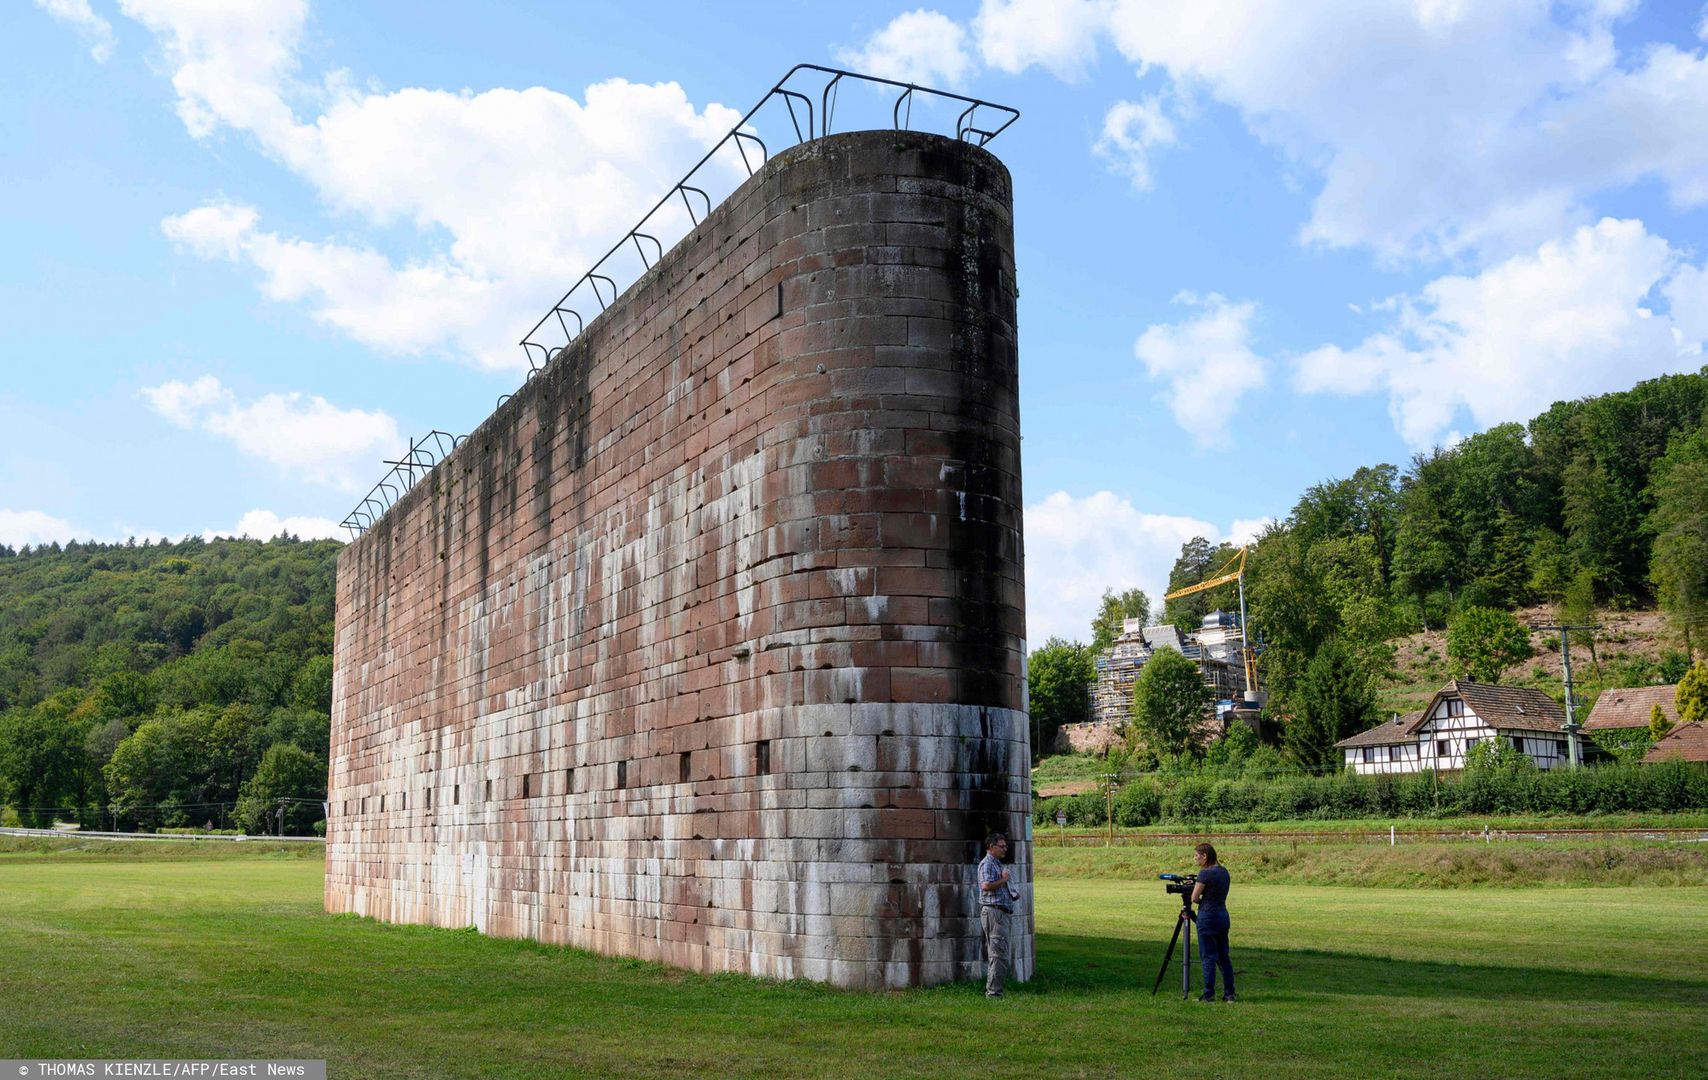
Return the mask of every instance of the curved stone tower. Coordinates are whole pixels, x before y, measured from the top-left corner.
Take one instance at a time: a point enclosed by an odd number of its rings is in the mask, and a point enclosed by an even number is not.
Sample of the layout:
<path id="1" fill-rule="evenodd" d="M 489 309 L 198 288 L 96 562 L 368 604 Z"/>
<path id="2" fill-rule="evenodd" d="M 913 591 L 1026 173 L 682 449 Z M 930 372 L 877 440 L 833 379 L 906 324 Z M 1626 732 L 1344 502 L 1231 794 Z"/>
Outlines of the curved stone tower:
<path id="1" fill-rule="evenodd" d="M 691 968 L 877 988 L 929 984 L 983 974 L 973 871 L 986 831 L 1006 829 L 1023 895 L 1014 935 L 1017 977 L 1030 977 L 1033 954 L 1014 267 L 1009 174 L 986 150 L 930 134 L 875 130 L 821 138 L 775 156 L 339 558 L 326 910 L 540 939 Z"/>

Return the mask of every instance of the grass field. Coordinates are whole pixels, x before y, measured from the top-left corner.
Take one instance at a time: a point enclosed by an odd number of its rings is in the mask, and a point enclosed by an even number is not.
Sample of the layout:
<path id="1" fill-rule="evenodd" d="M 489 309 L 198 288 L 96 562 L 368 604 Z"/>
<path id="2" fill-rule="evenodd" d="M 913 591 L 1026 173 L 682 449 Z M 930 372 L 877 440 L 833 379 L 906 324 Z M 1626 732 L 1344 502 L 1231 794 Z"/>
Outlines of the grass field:
<path id="1" fill-rule="evenodd" d="M 195 853 L 15 845 L 0 850 L 0 1056 L 326 1057 L 333 1076 L 968 1076 L 1132 1076 L 1181 1069 L 1205 1075 L 1699 1076 L 1707 1074 L 1708 887 L 1356 888 L 1244 881 L 1235 857 L 1233 953 L 1241 978 L 1239 1004 L 1203 1006 L 1149 993 L 1177 905 L 1128 851 L 1041 853 L 1037 905 L 1039 979 L 990 1004 L 970 984 L 886 996 L 684 973 L 557 948 L 322 914 L 319 860 L 300 851 Z"/>

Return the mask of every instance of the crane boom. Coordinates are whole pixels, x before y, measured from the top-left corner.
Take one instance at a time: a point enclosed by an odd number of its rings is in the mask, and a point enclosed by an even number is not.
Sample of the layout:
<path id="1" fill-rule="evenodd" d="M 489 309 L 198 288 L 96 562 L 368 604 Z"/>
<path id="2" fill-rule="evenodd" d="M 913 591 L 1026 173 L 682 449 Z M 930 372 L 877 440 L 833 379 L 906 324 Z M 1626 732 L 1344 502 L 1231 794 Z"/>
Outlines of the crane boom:
<path id="1" fill-rule="evenodd" d="M 1163 598 L 1167 601 L 1196 594 L 1218 586 L 1237 582 L 1239 586 L 1240 616 L 1240 631 L 1248 700 L 1256 700 L 1259 688 L 1256 653 L 1249 640 L 1243 582 L 1249 545 L 1244 546 L 1209 578 L 1199 583 L 1169 592 Z"/>
<path id="2" fill-rule="evenodd" d="M 1180 598 L 1241 579 L 1245 571 L 1245 560 L 1248 547 L 1242 547 L 1234 556 L 1217 571 L 1216 575 L 1202 582 L 1167 593 L 1164 597 L 1165 601 Z M 1239 567 L 1231 572 L 1228 570 L 1237 562 Z"/>

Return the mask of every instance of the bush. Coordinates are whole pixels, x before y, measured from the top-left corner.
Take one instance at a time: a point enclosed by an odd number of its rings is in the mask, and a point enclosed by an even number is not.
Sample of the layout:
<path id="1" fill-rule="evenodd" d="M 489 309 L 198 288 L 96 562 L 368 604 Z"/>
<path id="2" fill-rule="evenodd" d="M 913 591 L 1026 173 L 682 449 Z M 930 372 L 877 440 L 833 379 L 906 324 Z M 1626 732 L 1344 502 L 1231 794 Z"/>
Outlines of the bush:
<path id="1" fill-rule="evenodd" d="M 1639 812 L 1659 813 L 1708 809 L 1708 765 L 1674 760 L 1657 764 L 1617 764 L 1546 771 L 1525 767 L 1498 767 L 1498 755 L 1489 755 L 1494 766 L 1436 778 L 1427 772 L 1397 776 L 1366 776 L 1348 773 L 1319 777 L 1293 775 L 1270 779 L 1219 779 L 1206 775 L 1150 776 L 1131 781 L 1118 791 L 1115 802 L 1115 823 L 1128 829 L 1155 824 L 1190 826 L 1304 819 L 1329 820 L 1399 817 L 1425 818 L 1470 815 L 1582 815 Z M 1033 818 L 1038 825 L 1053 826 L 1056 809 L 1064 809 L 1074 828 L 1105 826 L 1105 799 L 1101 792 L 1036 800 Z"/>

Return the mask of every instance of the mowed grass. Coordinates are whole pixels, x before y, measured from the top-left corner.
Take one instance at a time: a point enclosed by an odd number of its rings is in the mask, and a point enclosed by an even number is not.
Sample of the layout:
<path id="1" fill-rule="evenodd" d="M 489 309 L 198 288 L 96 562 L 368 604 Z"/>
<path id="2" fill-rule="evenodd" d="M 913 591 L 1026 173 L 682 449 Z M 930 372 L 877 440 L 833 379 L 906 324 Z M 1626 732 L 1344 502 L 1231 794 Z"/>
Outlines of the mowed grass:
<path id="1" fill-rule="evenodd" d="M 971 984 L 894 994 L 866 994 L 727 976 L 705 977 L 555 947 L 322 914 L 320 861 L 304 858 L 57 858 L 43 852 L 0 854 L 0 1056 L 322 1057 L 339 1077 L 522 1076 L 1138 1076 L 1185 1069 L 1196 1075 L 1708 1076 L 1708 887 L 1359 888 L 1242 882 L 1236 860 L 1232 940 L 1242 1000 L 1234 1005 L 1182 1003 L 1176 967 L 1156 998 L 1149 992 L 1179 904 L 1152 879 L 1067 877 L 1047 866 L 1037 885 L 1038 979 L 993 1004 Z"/>

